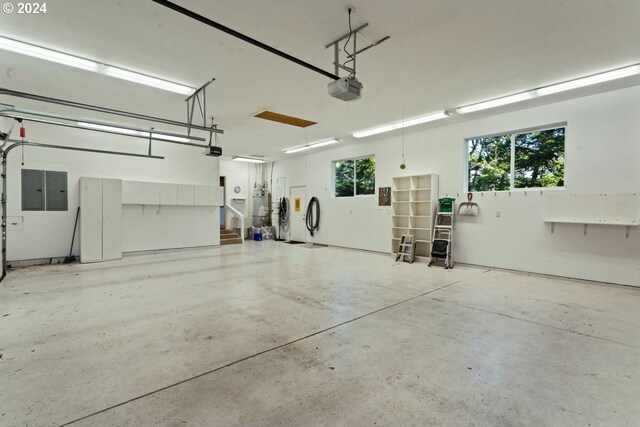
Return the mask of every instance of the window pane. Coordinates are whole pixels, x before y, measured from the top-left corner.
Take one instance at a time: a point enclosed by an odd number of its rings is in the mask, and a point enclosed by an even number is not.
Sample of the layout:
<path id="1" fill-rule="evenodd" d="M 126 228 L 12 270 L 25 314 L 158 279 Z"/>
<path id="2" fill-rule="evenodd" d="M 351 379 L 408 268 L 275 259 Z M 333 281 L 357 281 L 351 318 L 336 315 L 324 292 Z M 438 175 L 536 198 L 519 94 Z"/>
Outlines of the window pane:
<path id="1" fill-rule="evenodd" d="M 515 142 L 515 188 L 557 187 L 564 186 L 565 128 L 537 131 L 516 135 Z"/>
<path id="2" fill-rule="evenodd" d="M 370 157 L 356 160 L 356 195 L 366 195 L 375 194 L 375 157 Z"/>
<path id="3" fill-rule="evenodd" d="M 335 162 L 335 197 L 345 197 L 354 196 L 354 160 L 346 160 L 344 161 L 339 161 Z"/>
<path id="4" fill-rule="evenodd" d="M 467 140 L 468 148 L 468 187 L 469 191 L 498 191 L 510 189 L 510 162 L 511 146 L 510 135 L 502 135 L 497 137 L 481 138 Z"/>

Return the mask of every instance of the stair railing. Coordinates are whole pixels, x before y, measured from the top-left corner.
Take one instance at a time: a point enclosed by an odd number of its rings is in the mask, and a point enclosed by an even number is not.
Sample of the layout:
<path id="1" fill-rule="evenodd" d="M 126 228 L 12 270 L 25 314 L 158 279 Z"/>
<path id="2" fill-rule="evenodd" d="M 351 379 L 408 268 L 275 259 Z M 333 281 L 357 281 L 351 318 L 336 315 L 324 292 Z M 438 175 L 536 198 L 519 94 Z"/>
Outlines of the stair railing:
<path id="1" fill-rule="evenodd" d="M 233 207 L 227 204 L 225 204 L 225 209 L 229 211 L 235 215 L 240 218 L 240 236 L 242 240 L 242 242 L 244 242 L 245 230 L 245 216 L 236 209 Z"/>

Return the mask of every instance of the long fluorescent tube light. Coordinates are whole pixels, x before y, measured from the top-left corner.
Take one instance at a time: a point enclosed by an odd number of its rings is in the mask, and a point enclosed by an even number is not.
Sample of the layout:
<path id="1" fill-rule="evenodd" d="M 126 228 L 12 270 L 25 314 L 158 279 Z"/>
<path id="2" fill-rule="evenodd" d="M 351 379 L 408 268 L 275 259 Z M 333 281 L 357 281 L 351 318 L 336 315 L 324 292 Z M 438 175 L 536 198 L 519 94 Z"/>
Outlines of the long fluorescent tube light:
<path id="1" fill-rule="evenodd" d="M 605 82 L 640 74 L 640 63 L 632 66 L 626 67 L 611 71 L 602 73 L 557 84 L 540 88 L 535 91 L 538 96 L 542 96 L 556 93 Z"/>
<path id="2" fill-rule="evenodd" d="M 325 140 L 312 143 L 310 143 L 306 145 L 285 150 L 284 151 L 285 154 L 290 154 L 313 148 L 334 144 L 339 142 L 339 140 L 334 138 L 334 139 Z"/>
<path id="3" fill-rule="evenodd" d="M 495 99 L 463 107 L 456 109 L 456 112 L 460 114 L 465 114 L 478 111 L 497 107 L 519 102 L 529 99 L 534 97 L 533 93 L 529 92 L 525 92 L 517 94 Z"/>
<path id="4" fill-rule="evenodd" d="M 356 138 L 361 138 L 394 130 L 412 126 L 442 119 L 449 117 L 449 113 L 443 111 L 441 112 L 435 113 L 410 119 L 362 131 L 354 132 L 352 135 Z"/>
<path id="5" fill-rule="evenodd" d="M 235 156 L 231 159 L 234 161 L 239 161 L 253 163 L 265 163 L 265 160 L 261 159 L 247 157 L 239 156 Z"/>
<path id="6" fill-rule="evenodd" d="M 515 103 L 534 98 L 571 90 L 640 74 L 640 64 L 634 65 L 614 70 L 593 75 L 543 87 L 512 95 L 457 108 L 456 112 L 460 114 L 465 114 Z"/>
<path id="7" fill-rule="evenodd" d="M 132 129 L 118 127 L 86 122 L 77 122 L 77 125 L 86 128 L 109 132 L 117 133 L 127 135 L 139 136 L 149 138 L 179 142 L 189 142 L 192 141 L 188 138 L 158 133 L 154 132 L 150 134 L 149 132 Z"/>
<path id="8" fill-rule="evenodd" d="M 299 147 L 290 149 L 284 151 L 285 154 L 291 154 L 306 150 L 307 150 L 311 147 L 307 146 L 303 146 Z"/>
<path id="9" fill-rule="evenodd" d="M 191 87 L 172 82 L 162 79 L 131 71 L 68 54 L 3 37 L 0 37 L 0 49 L 9 51 L 45 60 L 121 79 L 157 88 L 185 95 L 190 95 L 195 91 Z"/>

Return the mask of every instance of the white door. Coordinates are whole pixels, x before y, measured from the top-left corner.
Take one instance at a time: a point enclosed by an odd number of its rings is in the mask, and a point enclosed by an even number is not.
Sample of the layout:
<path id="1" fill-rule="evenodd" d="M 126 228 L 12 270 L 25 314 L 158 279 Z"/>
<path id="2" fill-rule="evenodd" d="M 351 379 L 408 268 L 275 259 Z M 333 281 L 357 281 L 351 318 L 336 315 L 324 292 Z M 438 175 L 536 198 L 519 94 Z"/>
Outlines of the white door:
<path id="1" fill-rule="evenodd" d="M 307 232 L 305 218 L 307 205 L 306 204 L 306 187 L 303 186 L 299 187 L 290 187 L 290 210 L 291 208 L 290 217 L 290 241 L 306 242 L 306 236 Z"/>

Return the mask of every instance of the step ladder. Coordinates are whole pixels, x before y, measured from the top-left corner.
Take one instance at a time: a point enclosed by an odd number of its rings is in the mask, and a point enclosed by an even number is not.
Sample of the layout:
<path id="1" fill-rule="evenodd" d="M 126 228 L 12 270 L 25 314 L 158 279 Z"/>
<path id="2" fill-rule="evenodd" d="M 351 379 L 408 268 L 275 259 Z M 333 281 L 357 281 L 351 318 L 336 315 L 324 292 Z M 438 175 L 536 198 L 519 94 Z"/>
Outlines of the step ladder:
<path id="1" fill-rule="evenodd" d="M 428 266 L 438 263 L 443 263 L 445 269 L 449 269 L 453 268 L 453 258 L 452 251 L 454 222 L 454 210 L 447 212 L 438 211 L 436 214 L 431 247 L 431 259 Z"/>
<path id="2" fill-rule="evenodd" d="M 396 255 L 396 262 L 399 261 L 404 262 L 413 263 L 415 258 L 415 247 L 416 243 L 413 235 L 402 235 L 400 241 L 398 248 L 398 251 Z"/>

